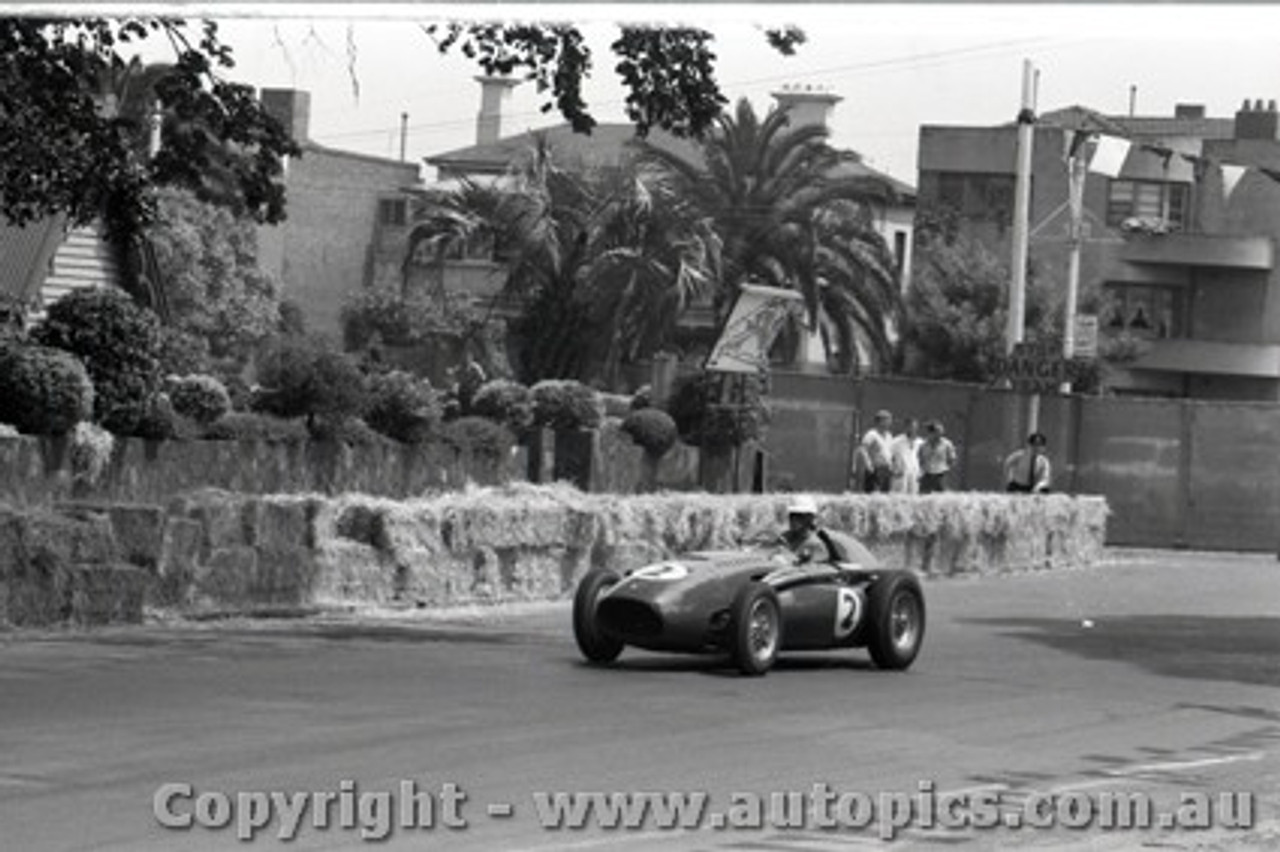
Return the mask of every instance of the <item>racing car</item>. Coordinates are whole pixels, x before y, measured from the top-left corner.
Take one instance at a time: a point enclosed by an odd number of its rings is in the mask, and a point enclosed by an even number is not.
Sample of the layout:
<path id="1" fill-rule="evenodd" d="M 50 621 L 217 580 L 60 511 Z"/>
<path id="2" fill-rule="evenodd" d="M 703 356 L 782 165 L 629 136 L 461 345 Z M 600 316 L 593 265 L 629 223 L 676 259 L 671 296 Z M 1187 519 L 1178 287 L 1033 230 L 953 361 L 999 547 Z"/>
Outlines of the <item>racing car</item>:
<path id="1" fill-rule="evenodd" d="M 626 646 L 662 652 L 729 653 L 742 674 L 762 675 L 774 665 L 780 651 L 867 648 L 874 663 L 881 669 L 906 670 L 921 650 L 925 628 L 925 601 L 919 582 L 911 571 L 882 568 L 872 553 L 854 537 L 835 531 L 821 530 L 831 560 L 800 565 L 790 550 L 779 545 L 760 545 L 743 550 L 694 552 L 620 573 L 604 568 L 591 569 L 578 584 L 573 601 L 573 628 L 578 647 L 588 662 L 602 665 L 615 661 Z"/>

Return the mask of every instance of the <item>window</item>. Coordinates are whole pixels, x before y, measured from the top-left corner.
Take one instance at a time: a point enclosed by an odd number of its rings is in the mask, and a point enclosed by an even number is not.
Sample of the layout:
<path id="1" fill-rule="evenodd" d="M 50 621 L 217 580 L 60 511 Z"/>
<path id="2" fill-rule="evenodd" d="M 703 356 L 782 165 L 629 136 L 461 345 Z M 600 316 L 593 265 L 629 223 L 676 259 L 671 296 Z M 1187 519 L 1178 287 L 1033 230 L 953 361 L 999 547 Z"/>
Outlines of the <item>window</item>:
<path id="1" fill-rule="evenodd" d="M 1161 339 L 1182 336 L 1182 290 L 1173 287 L 1136 285 L 1113 285 L 1108 286 L 1106 300 L 1101 313 L 1101 323 L 1106 332 L 1113 334 L 1126 332 L 1134 336 L 1150 339 Z"/>
<path id="2" fill-rule="evenodd" d="M 1013 175 L 977 173 L 936 172 L 937 201 L 940 205 L 950 208 L 967 220 L 992 221 L 1006 227 L 1012 222 L 1015 188 L 1015 179 Z"/>
<path id="3" fill-rule="evenodd" d="M 404 198 L 398 199 L 380 199 L 379 204 L 378 220 L 380 225 L 387 226 L 397 226 L 401 227 L 407 225 L 407 204 Z"/>
<path id="4" fill-rule="evenodd" d="M 1113 227 L 1120 226 L 1126 219 L 1135 218 L 1161 219 L 1172 225 L 1181 226 L 1185 224 L 1189 198 L 1189 184 L 1151 181 L 1111 180 L 1109 189 L 1106 222 Z"/>

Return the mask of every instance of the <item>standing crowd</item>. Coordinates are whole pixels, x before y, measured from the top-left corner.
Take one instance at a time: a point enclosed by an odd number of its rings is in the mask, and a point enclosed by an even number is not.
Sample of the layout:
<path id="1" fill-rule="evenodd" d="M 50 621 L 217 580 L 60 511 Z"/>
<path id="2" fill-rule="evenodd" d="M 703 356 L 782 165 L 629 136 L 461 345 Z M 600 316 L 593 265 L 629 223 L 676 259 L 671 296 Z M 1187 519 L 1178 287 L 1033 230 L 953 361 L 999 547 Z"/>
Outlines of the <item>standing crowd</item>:
<path id="1" fill-rule="evenodd" d="M 957 464 L 957 451 L 953 442 L 947 438 L 943 424 L 936 419 L 925 422 L 921 436 L 921 423 L 914 417 L 905 418 L 901 432 L 894 434 L 894 419 L 891 411 L 881 410 L 875 414 L 873 426 L 863 435 L 854 452 L 851 488 L 866 493 L 930 494 L 948 491 L 950 474 Z M 1046 450 L 1047 440 L 1043 433 L 1037 431 L 1029 435 L 1025 446 L 1011 454 L 1004 462 L 1004 476 L 1007 492 L 1046 493 L 1050 490 L 1051 466 Z"/>

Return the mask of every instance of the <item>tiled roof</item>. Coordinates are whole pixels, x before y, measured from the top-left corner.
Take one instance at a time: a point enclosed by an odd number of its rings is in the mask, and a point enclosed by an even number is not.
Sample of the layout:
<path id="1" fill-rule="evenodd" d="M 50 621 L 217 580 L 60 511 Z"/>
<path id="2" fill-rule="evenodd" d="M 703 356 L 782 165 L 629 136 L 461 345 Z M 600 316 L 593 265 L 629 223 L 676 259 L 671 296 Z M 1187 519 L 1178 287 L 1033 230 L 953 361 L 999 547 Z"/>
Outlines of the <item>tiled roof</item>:
<path id="1" fill-rule="evenodd" d="M 637 139 L 633 124 L 598 124 L 589 135 L 574 132 L 568 123 L 500 138 L 496 142 L 465 147 L 426 158 L 427 163 L 439 167 L 477 171 L 502 171 L 534 147 L 538 136 L 542 136 L 560 160 L 588 165 L 610 164 L 619 162 L 626 147 Z M 697 144 L 654 129 L 646 139 L 653 145 L 691 159 L 697 156 Z"/>
<path id="2" fill-rule="evenodd" d="M 63 236 L 63 222 L 60 216 L 35 221 L 22 227 L 0 222 L 0 295 L 28 303 L 36 302 L 42 285 L 50 270 L 51 260 Z"/>
<path id="3" fill-rule="evenodd" d="M 619 163 L 625 149 L 637 139 L 634 126 L 629 123 L 598 124 L 590 135 L 575 133 L 568 123 L 506 137 L 492 143 L 461 148 L 426 158 L 427 163 L 448 170 L 498 174 L 533 148 L 536 136 L 542 135 L 561 162 L 583 165 L 606 165 Z M 915 188 L 865 164 L 853 156 L 838 166 L 837 173 L 881 178 L 889 182 L 900 196 L 915 198 Z M 647 138 L 648 143 L 693 161 L 700 160 L 700 152 L 696 143 L 655 129 Z"/>

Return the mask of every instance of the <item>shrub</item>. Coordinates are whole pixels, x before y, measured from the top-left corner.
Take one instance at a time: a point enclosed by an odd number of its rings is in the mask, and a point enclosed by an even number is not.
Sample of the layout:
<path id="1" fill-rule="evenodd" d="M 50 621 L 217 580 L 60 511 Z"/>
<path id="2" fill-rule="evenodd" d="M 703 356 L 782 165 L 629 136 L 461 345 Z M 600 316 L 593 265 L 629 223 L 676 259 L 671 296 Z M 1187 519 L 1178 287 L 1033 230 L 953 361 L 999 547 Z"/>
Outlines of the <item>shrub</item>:
<path id="1" fill-rule="evenodd" d="M 211 423 L 226 414 L 231 408 L 231 401 L 227 390 L 221 381 L 210 375 L 188 375 L 173 381 L 168 392 L 168 396 L 174 410 L 179 414 L 201 424 Z"/>
<path id="2" fill-rule="evenodd" d="M 168 394 L 159 391 L 151 397 L 135 424 L 131 436 L 150 440 L 191 439 L 199 436 L 198 426 L 191 420 L 175 411 L 173 404 Z"/>
<path id="3" fill-rule="evenodd" d="M 233 440 L 291 441 L 304 440 L 309 436 L 306 426 L 300 420 L 288 420 L 262 414 L 247 412 L 232 412 L 203 428 L 202 437 L 208 440 Z"/>
<path id="4" fill-rule="evenodd" d="M 89 422 L 82 422 L 77 424 L 71 434 L 70 458 L 73 475 L 76 480 L 90 484 L 96 483 L 109 462 L 114 448 L 115 440 L 110 432 Z"/>
<path id="5" fill-rule="evenodd" d="M 654 408 L 646 408 L 632 412 L 623 420 L 621 428 L 652 457 L 660 457 L 674 446 L 679 437 L 675 422 L 671 416 L 665 412 Z"/>
<path id="6" fill-rule="evenodd" d="M 323 417 L 316 420 L 308 430 L 309 437 L 315 440 L 337 442 L 354 445 L 393 444 L 391 438 L 373 429 L 362 419 L 353 417 Z"/>
<path id="7" fill-rule="evenodd" d="M 652 394 L 652 389 L 651 385 L 646 384 L 637 389 L 631 398 L 630 407 L 631 411 L 636 411 L 648 408 L 653 407 Z"/>
<path id="8" fill-rule="evenodd" d="M 368 395 L 364 418 L 369 427 L 383 435 L 405 443 L 416 443 L 429 440 L 439 429 L 443 416 L 440 400 L 428 381 L 403 371 L 392 371 L 368 377 Z"/>
<path id="9" fill-rule="evenodd" d="M 161 376 L 183 376 L 211 373 L 212 367 L 208 340 L 204 336 L 170 326 L 162 326 L 160 330 L 159 368 Z"/>
<path id="10" fill-rule="evenodd" d="M 73 290 L 51 306 L 45 319 L 32 331 L 35 342 L 70 352 L 83 362 L 95 387 L 94 419 L 106 428 L 119 434 L 132 434 L 160 382 L 161 327 L 156 316 L 120 291 L 108 289 Z"/>
<path id="11" fill-rule="evenodd" d="M 518 435 L 526 431 L 533 423 L 533 403 L 529 388 L 513 380 L 497 379 L 483 384 L 476 393 L 471 404 L 471 413 L 476 416 L 485 417 L 506 426 Z"/>
<path id="12" fill-rule="evenodd" d="M 473 361 L 468 360 L 458 371 L 455 384 L 454 395 L 458 403 L 462 415 L 470 415 L 472 403 L 475 395 L 487 380 L 486 374 L 481 365 Z"/>
<path id="13" fill-rule="evenodd" d="M 515 444 L 515 435 L 505 426 L 487 418 L 469 416 L 460 418 L 445 425 L 441 437 L 444 444 L 460 452 L 469 453 L 474 457 L 499 462 L 508 456 Z"/>
<path id="14" fill-rule="evenodd" d="M 577 380 L 543 380 L 531 388 L 534 410 L 534 421 L 537 425 L 559 430 L 570 430 L 598 427 L 604 418 L 603 404 L 598 392 Z"/>
<path id="15" fill-rule="evenodd" d="M 26 346 L 13 343 L 0 343 L 0 421 L 11 424 L 23 432 L 34 434 L 65 434 L 79 422 L 92 418 L 95 389 L 83 364 L 72 355 L 61 350 L 37 346 Z"/>
<path id="16" fill-rule="evenodd" d="M 686 378 L 676 385 L 668 409 L 675 422 L 680 436 L 688 444 L 705 447 L 732 447 L 760 437 L 768 420 L 769 413 L 763 397 L 760 381 L 753 377 L 746 380 L 741 401 L 737 403 L 721 403 L 721 377 L 706 372 Z"/>
<path id="17" fill-rule="evenodd" d="M 252 404 L 256 410 L 285 418 L 304 417 L 312 427 L 318 417 L 340 418 L 360 415 L 366 400 L 363 376 L 353 359 L 315 340 L 290 338 L 278 345 L 259 362 L 259 382 L 262 388 Z"/>

